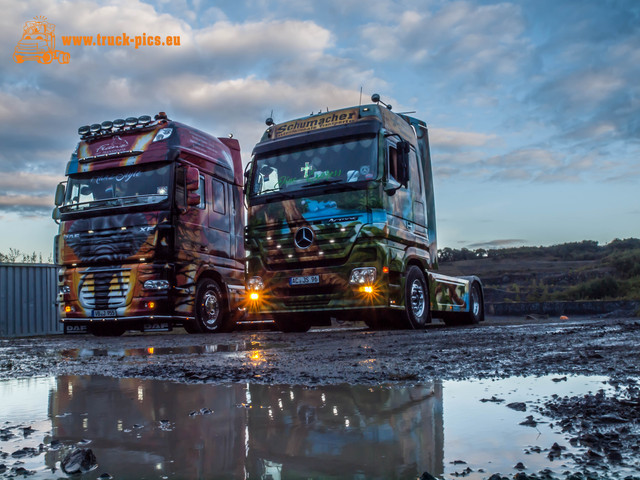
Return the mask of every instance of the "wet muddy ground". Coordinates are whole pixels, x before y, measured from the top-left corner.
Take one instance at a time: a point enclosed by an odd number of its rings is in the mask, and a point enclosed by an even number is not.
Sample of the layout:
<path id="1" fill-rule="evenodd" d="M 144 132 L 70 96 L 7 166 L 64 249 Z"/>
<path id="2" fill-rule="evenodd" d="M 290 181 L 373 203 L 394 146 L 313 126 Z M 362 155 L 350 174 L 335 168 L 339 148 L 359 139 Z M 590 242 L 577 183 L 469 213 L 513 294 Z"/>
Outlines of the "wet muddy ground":
<path id="1" fill-rule="evenodd" d="M 581 318 L 562 321 L 556 319 L 538 320 L 511 319 L 495 317 L 478 326 L 450 328 L 436 322 L 424 331 L 372 331 L 352 323 L 333 328 L 313 329 L 306 333 L 287 334 L 275 331 L 244 331 L 215 335 L 186 335 L 181 329 L 165 334 L 139 334 L 131 332 L 122 337 L 60 336 L 0 340 L 0 379 L 71 374 L 95 374 L 119 377 L 143 377 L 188 382 L 218 383 L 248 381 L 259 383 L 298 384 L 302 385 L 339 384 L 417 383 L 437 379 L 487 378 L 553 374 L 576 374 L 607 375 L 617 379 L 638 376 L 640 365 L 640 318 L 610 319 Z"/>
<path id="2" fill-rule="evenodd" d="M 0 340 L 0 390 L 5 407 L 0 409 L 0 478 L 33 474 L 37 478 L 65 478 L 60 469 L 62 453 L 91 443 L 102 467 L 84 475 L 89 478 L 194 478 L 202 474 L 196 458 L 184 462 L 183 454 L 193 455 L 193 448 L 169 455 L 162 450 L 162 437 L 172 446 L 215 428 L 232 457 L 243 458 L 214 469 L 223 478 L 408 478 L 533 479 L 640 478 L 640 318 L 583 318 L 535 320 L 492 318 L 477 327 L 450 328 L 436 323 L 424 331 L 370 331 L 356 323 L 292 334 L 269 331 L 241 331 L 219 335 L 187 335 L 181 330 L 164 334 L 129 334 L 115 339 L 79 335 Z M 128 476 L 116 466 L 121 462 L 142 463 L 139 458 L 148 459 L 149 471 Z M 35 399 L 41 387 L 44 413 L 25 406 L 24 398 Z M 216 446 L 201 444 L 200 453 Z"/>

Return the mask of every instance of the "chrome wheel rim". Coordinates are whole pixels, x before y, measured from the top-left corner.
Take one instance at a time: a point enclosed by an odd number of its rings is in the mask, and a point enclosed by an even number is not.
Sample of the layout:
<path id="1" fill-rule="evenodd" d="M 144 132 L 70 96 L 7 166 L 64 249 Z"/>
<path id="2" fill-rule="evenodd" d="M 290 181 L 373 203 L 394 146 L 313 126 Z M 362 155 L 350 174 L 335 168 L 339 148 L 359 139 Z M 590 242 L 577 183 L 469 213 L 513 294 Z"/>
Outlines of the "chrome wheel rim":
<path id="1" fill-rule="evenodd" d="M 213 292 L 207 291 L 204 296 L 203 301 L 203 315 L 205 323 L 209 328 L 215 325 L 218 319 L 220 311 L 220 307 L 217 295 Z"/>
<path id="2" fill-rule="evenodd" d="M 475 317 L 478 317 L 480 313 L 480 305 L 479 296 L 477 290 L 474 288 L 472 291 L 472 312 Z"/>
<path id="3" fill-rule="evenodd" d="M 411 305 L 412 312 L 416 318 L 420 317 L 424 314 L 425 308 L 425 295 L 423 286 L 421 282 L 417 279 L 412 282 L 410 295 Z"/>

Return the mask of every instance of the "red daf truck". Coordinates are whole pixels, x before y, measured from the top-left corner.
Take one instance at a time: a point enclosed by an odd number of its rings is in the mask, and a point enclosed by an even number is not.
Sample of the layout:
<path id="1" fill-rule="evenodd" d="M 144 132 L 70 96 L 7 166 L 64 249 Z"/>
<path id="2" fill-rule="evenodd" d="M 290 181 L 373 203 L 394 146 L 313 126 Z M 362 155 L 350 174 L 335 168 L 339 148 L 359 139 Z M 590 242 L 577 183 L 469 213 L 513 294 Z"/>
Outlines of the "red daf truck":
<path id="1" fill-rule="evenodd" d="M 232 138 L 217 138 L 189 126 L 171 120 L 162 112 L 153 119 L 149 116 L 133 117 L 79 127 L 80 141 L 67 166 L 67 180 L 58 186 L 53 217 L 60 225 L 55 241 L 56 262 L 59 266 L 59 307 L 65 333 L 92 333 L 96 335 L 121 335 L 125 330 L 167 331 L 180 324 L 190 333 L 210 333 L 232 329 L 241 310 L 244 293 L 244 209 L 242 201 L 242 171 L 239 142 Z"/>

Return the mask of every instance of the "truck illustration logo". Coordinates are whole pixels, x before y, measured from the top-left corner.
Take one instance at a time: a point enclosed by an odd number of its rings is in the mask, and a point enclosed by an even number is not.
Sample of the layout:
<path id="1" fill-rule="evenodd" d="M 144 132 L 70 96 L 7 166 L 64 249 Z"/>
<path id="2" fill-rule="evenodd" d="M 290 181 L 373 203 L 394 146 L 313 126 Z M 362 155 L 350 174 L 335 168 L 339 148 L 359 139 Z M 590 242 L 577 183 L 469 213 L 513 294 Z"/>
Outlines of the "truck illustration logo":
<path id="1" fill-rule="evenodd" d="M 22 36 L 15 48 L 13 58 L 16 63 L 22 63 L 25 61 L 36 61 L 42 64 L 49 64 L 56 58 L 60 64 L 68 64 L 70 59 L 70 54 L 62 51 L 56 50 L 55 45 L 55 25 L 46 21 L 46 17 L 38 16 L 33 20 L 25 22 L 23 30 Z"/>
<path id="2" fill-rule="evenodd" d="M 298 229 L 295 235 L 294 240 L 297 247 L 301 249 L 306 249 L 310 247 L 313 241 L 314 236 L 312 230 L 307 227 L 303 227 Z"/>
<path id="3" fill-rule="evenodd" d="M 100 146 L 95 153 L 100 154 L 106 154 L 123 151 L 129 147 L 127 140 L 123 139 L 116 134 L 110 142 Z"/>

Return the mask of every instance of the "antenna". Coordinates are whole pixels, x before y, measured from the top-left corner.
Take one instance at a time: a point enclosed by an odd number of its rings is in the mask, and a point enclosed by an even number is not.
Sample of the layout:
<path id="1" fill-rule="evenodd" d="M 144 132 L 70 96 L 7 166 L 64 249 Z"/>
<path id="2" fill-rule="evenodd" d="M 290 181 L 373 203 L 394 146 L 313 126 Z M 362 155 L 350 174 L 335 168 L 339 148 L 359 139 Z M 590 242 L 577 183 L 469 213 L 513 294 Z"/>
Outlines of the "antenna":
<path id="1" fill-rule="evenodd" d="M 267 126 L 271 126 L 274 125 L 273 116 L 273 110 L 271 110 L 271 114 L 270 117 L 267 118 L 265 122 Z"/>
<path id="2" fill-rule="evenodd" d="M 361 106 L 362 102 L 362 96 L 363 88 L 361 85 L 360 91 L 360 95 L 359 106 Z"/>

